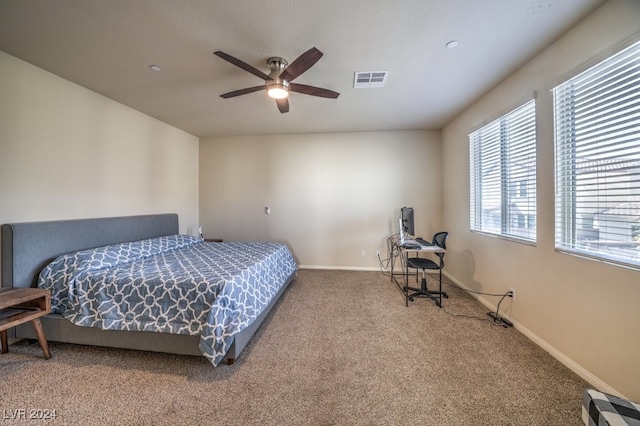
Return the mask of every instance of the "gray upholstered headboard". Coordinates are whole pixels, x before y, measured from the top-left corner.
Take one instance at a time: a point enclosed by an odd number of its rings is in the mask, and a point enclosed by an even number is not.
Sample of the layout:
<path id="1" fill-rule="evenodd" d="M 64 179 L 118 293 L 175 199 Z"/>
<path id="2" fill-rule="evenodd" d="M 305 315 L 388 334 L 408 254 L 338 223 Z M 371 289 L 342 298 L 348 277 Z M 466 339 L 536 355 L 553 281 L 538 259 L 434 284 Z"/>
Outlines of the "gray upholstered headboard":
<path id="1" fill-rule="evenodd" d="M 1 253 L 2 287 L 36 287 L 39 272 L 49 263 L 60 255 L 80 250 L 124 242 L 140 240 L 179 233 L 178 214 L 159 214 L 121 217 L 18 223 L 2 225 L 1 232 L 2 249 Z"/>

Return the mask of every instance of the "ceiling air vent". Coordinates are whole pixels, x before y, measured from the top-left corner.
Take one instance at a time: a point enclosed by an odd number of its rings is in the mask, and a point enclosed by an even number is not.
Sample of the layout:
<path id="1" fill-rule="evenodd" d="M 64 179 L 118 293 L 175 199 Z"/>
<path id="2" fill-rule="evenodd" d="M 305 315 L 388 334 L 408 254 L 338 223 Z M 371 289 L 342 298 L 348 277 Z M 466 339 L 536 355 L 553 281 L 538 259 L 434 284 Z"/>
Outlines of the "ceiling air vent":
<path id="1" fill-rule="evenodd" d="M 355 72 L 354 79 L 354 88 L 379 88 L 384 87 L 388 74 L 388 71 L 372 71 L 368 72 Z"/>

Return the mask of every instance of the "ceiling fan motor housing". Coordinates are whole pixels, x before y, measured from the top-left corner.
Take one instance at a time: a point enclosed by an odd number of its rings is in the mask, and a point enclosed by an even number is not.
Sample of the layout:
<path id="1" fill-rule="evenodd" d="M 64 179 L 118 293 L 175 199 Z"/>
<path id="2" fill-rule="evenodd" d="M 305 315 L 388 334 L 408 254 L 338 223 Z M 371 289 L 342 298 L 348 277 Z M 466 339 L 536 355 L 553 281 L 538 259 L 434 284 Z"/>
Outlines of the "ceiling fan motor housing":
<path id="1" fill-rule="evenodd" d="M 272 57 L 267 60 L 267 64 L 271 70 L 270 76 L 272 80 L 266 80 L 265 82 L 267 94 L 274 98 L 279 99 L 287 97 L 289 89 L 289 82 L 279 77 L 279 76 L 288 65 L 287 61 L 280 57 Z"/>

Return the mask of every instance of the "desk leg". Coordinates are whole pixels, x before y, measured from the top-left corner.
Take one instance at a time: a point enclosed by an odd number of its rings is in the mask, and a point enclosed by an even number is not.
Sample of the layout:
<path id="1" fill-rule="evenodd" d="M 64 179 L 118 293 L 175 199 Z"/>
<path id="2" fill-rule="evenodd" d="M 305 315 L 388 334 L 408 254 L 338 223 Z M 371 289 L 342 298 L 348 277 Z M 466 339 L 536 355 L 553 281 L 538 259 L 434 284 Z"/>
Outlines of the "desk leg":
<path id="1" fill-rule="evenodd" d="M 409 296 L 409 292 L 408 279 L 409 279 L 408 274 L 408 262 L 404 261 L 403 269 L 404 281 L 405 302 L 405 306 L 408 307 Z"/>
<path id="2" fill-rule="evenodd" d="M 3 354 L 8 352 L 8 345 L 7 330 L 5 330 L 0 332 L 1 349 L 1 353 Z"/>
<path id="3" fill-rule="evenodd" d="M 37 318 L 31 321 L 33 325 L 40 345 L 44 353 L 45 359 L 50 359 L 51 357 L 49 348 L 48 343 L 45 337 L 43 328 L 40 320 L 41 319 Z"/>
<path id="4" fill-rule="evenodd" d="M 391 266 L 390 264 L 391 273 L 390 276 L 390 281 L 393 282 L 394 278 L 394 274 L 393 276 L 394 271 L 394 267 L 395 259 L 392 251 L 392 255 L 391 253 L 390 257 Z"/>

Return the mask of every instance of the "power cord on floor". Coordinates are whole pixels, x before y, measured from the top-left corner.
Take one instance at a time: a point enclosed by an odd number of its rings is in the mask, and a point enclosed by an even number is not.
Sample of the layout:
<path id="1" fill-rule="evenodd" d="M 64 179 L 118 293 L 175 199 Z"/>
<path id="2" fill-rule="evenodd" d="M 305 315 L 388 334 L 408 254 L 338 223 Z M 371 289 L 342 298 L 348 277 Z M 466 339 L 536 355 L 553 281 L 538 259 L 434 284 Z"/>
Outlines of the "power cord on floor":
<path id="1" fill-rule="evenodd" d="M 450 312 L 443 306 L 442 305 L 441 310 L 448 315 L 455 317 L 457 317 L 471 319 L 482 321 L 486 321 L 493 325 L 497 326 L 501 326 L 502 324 L 495 323 L 495 322 L 485 317 L 481 317 L 470 315 L 462 314 L 458 314 L 451 312 Z"/>
<path id="2" fill-rule="evenodd" d="M 490 312 L 486 314 L 493 319 L 493 322 L 504 327 L 504 328 L 513 327 L 513 323 L 505 318 L 500 316 L 499 313 L 500 305 L 506 296 L 512 297 L 512 292 L 508 291 L 500 300 L 498 304 L 495 312 Z"/>
<path id="3" fill-rule="evenodd" d="M 480 292 L 463 288 L 456 284 L 452 283 L 445 279 L 442 283 L 468 293 L 498 297 L 502 297 L 498 303 L 496 311 L 487 313 L 491 320 L 485 317 L 477 317 L 468 315 L 451 313 L 442 308 L 448 314 L 455 317 L 462 317 L 488 321 L 494 325 L 505 327 L 503 328 L 513 327 L 513 323 L 499 315 L 500 306 L 503 300 L 507 297 L 512 297 L 512 292 L 508 291 L 503 294 L 499 294 Z"/>

